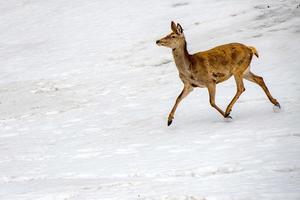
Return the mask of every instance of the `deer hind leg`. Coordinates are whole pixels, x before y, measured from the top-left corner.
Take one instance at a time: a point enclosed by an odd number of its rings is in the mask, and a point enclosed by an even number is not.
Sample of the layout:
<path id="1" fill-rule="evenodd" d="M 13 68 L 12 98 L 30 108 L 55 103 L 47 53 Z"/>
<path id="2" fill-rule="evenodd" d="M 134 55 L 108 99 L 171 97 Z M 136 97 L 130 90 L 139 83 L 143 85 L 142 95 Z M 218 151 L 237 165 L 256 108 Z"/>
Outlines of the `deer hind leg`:
<path id="1" fill-rule="evenodd" d="M 235 95 L 230 103 L 227 107 L 225 114 L 225 117 L 229 115 L 231 111 L 233 106 L 240 96 L 245 90 L 243 82 L 243 76 L 241 74 L 238 74 L 234 75 L 234 76 L 236 83 L 237 87 L 237 91 Z"/>
<path id="2" fill-rule="evenodd" d="M 232 118 L 229 116 L 225 116 L 224 110 L 223 112 L 215 103 L 216 86 L 216 83 L 212 82 L 213 83 L 209 83 L 207 86 L 209 94 L 209 99 L 210 105 L 214 108 L 224 117 Z"/>
<path id="3" fill-rule="evenodd" d="M 264 91 L 271 103 L 272 103 L 276 106 L 280 108 L 280 105 L 277 100 L 273 98 L 267 87 L 264 82 L 263 78 L 254 74 L 250 71 L 245 74 L 244 73 L 244 78 L 249 81 L 253 82 L 259 85 Z"/>
<path id="4" fill-rule="evenodd" d="M 193 87 L 189 85 L 185 84 L 183 89 L 179 96 L 178 96 L 174 105 L 168 117 L 168 126 L 170 126 L 174 117 L 175 112 L 178 106 L 182 99 L 183 100 L 193 89 Z"/>

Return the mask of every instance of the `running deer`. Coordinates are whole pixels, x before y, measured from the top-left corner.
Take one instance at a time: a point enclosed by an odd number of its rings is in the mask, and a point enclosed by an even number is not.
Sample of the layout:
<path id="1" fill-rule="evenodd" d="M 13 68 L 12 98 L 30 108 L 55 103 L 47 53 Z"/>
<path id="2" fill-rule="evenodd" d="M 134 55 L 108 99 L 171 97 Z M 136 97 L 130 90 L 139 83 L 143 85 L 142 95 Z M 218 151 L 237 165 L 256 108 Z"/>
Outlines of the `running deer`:
<path id="1" fill-rule="evenodd" d="M 243 78 L 259 85 L 264 91 L 271 103 L 273 103 L 276 108 L 280 109 L 280 105 L 278 101 L 272 97 L 262 77 L 256 75 L 250 71 L 250 65 L 253 55 L 259 58 L 257 50 L 254 47 L 248 46 L 238 43 L 233 43 L 222 45 L 206 51 L 200 52 L 190 55 L 187 49 L 187 45 L 182 27 L 178 22 L 177 26 L 172 20 L 171 27 L 172 32 L 163 38 L 156 41 L 157 45 L 171 48 L 174 60 L 177 68 L 179 72 L 179 76 L 185 86 L 177 99 L 168 117 L 168 126 L 171 125 L 178 104 L 192 91 L 194 87 L 207 88 L 209 93 L 209 99 L 210 105 L 214 108 L 225 118 L 231 118 L 230 113 L 234 104 L 245 90 L 243 82 Z M 225 112 L 215 104 L 216 84 L 220 83 L 229 79 L 233 74 L 237 87 L 237 92 L 227 107 Z"/>

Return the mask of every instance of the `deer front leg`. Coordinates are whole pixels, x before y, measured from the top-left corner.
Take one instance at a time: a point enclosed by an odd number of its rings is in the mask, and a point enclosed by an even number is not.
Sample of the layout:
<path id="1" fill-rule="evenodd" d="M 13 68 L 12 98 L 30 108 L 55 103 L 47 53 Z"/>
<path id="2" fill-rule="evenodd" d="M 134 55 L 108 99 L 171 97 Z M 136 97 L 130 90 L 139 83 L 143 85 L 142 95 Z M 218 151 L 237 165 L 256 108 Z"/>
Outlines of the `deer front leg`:
<path id="1" fill-rule="evenodd" d="M 212 82 L 207 85 L 207 86 L 209 94 L 209 99 L 210 105 L 218 111 L 222 116 L 226 118 L 226 117 L 231 118 L 230 116 L 225 116 L 224 110 L 223 112 L 215 103 L 216 86 L 216 83 L 214 82 Z"/>
<path id="2" fill-rule="evenodd" d="M 175 104 L 172 109 L 168 117 L 168 126 L 170 126 L 174 117 L 175 112 L 181 100 L 185 98 L 193 89 L 193 87 L 191 85 L 185 84 L 183 89 L 179 96 L 177 98 Z"/>
<path id="3" fill-rule="evenodd" d="M 226 117 L 229 116 L 229 115 L 231 111 L 233 106 L 240 96 L 245 90 L 243 82 L 243 76 L 241 75 L 234 75 L 235 81 L 236 81 L 237 89 L 236 95 L 234 97 L 230 103 L 227 107 L 225 115 Z"/>

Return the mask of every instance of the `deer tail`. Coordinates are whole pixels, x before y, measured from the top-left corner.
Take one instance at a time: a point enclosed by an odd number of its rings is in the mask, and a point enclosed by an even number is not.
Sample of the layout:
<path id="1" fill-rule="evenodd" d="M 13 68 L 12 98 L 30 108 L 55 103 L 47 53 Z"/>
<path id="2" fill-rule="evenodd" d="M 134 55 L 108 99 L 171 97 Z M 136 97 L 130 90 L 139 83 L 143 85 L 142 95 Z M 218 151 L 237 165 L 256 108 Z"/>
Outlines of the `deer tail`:
<path id="1" fill-rule="evenodd" d="M 258 52 L 257 51 L 255 47 L 249 46 L 248 47 L 254 55 L 258 58 L 259 58 Z"/>

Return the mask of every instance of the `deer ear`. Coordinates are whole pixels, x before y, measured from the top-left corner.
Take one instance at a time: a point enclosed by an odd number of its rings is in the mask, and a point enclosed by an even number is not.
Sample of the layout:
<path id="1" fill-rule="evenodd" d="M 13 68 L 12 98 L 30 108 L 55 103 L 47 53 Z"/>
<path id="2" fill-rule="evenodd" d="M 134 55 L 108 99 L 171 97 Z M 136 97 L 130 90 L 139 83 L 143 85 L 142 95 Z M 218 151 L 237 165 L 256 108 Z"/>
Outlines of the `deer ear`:
<path id="1" fill-rule="evenodd" d="M 176 24 L 175 24 L 173 20 L 171 23 L 171 29 L 174 33 L 178 33 L 177 30 Z"/>
<path id="2" fill-rule="evenodd" d="M 180 35 L 181 34 L 183 33 L 183 29 L 179 23 L 177 25 L 177 31 Z"/>

